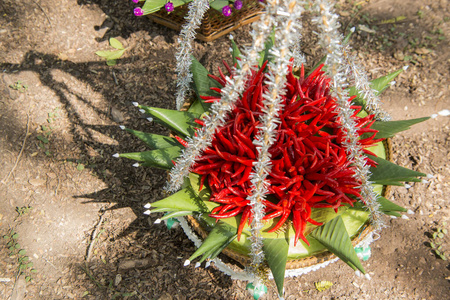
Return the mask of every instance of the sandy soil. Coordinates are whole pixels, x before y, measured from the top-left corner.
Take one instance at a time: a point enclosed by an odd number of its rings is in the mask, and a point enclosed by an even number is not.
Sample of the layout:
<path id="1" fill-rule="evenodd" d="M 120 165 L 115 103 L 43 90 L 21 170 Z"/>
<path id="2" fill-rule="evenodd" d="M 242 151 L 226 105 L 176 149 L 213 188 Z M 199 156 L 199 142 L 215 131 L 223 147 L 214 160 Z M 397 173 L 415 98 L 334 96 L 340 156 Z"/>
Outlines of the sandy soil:
<path id="1" fill-rule="evenodd" d="M 132 1 L 80 0 L 57 1 L 53 0 L 3 0 L 0 4 L 0 152 L 2 167 L 0 171 L 0 233 L 9 236 L 14 229 L 17 247 L 10 256 L 9 238 L 2 239 L 0 250 L 0 299 L 251 299 L 245 288 L 246 282 L 234 281 L 213 268 L 183 267 L 183 262 L 195 248 L 179 228 L 168 231 L 164 225 L 152 225 L 158 216 L 144 217 L 142 204 L 160 199 L 166 176 L 162 171 L 132 167 L 131 161 L 112 159 L 112 153 L 144 150 L 145 146 L 119 129 L 120 124 L 142 130 L 166 132 L 145 119 L 130 103 L 136 101 L 149 106 L 174 108 L 175 78 L 175 55 L 178 33 L 132 14 Z M 397 136 L 393 141 L 395 163 L 432 175 L 427 181 L 393 189 L 391 199 L 414 212 L 408 219 L 391 219 L 379 239 L 372 246 L 372 258 L 363 264 L 373 279 L 359 278 L 341 261 L 324 269 L 286 281 L 286 299 L 447 299 L 449 294 L 449 265 L 432 251 L 430 243 L 441 243 L 443 255 L 450 256 L 449 235 L 434 239 L 431 234 L 449 222 L 450 127 L 449 117 L 439 116 Z M 429 116 L 450 107 L 448 84 L 449 78 L 449 22 L 448 1 L 415 0 L 361 1 L 357 7 L 353 1 L 338 1 L 337 9 L 342 17 L 343 30 L 356 26 L 351 43 L 372 78 L 406 66 L 410 66 L 383 97 L 384 106 L 395 119 Z M 195 42 L 195 56 L 211 70 L 216 70 L 222 59 L 230 60 L 228 39 L 224 37 L 209 43 Z M 111 67 L 93 53 L 99 50 L 109 50 L 108 40 L 111 36 L 119 39 L 128 49 L 116 66 Z M 309 65 L 313 65 L 321 55 L 310 27 L 306 25 L 304 49 Z M 239 45 L 249 44 L 248 25 L 233 33 Z M 325 292 L 316 291 L 314 282 L 329 280 L 334 285 Z M 270 282 L 267 299 L 277 299 L 274 284 Z"/>

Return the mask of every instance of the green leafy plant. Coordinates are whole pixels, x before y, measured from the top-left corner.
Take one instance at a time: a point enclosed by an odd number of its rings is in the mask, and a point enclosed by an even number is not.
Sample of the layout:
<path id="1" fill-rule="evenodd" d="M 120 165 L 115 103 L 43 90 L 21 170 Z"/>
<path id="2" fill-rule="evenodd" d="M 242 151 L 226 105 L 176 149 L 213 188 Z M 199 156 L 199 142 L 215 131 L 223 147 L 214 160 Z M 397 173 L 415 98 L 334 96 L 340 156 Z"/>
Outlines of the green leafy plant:
<path id="1" fill-rule="evenodd" d="M 19 215 L 19 217 L 27 214 L 34 208 L 32 207 L 28 205 L 29 206 L 17 207 L 16 206 L 16 211 Z"/>
<path id="2" fill-rule="evenodd" d="M 280 113 L 286 132 L 280 130 L 272 155 L 269 194 L 264 203 L 265 207 L 264 226 L 260 231 L 263 237 L 263 250 L 266 261 L 273 275 L 279 294 L 282 294 L 287 261 L 307 257 L 325 250 L 332 252 L 353 268 L 366 273 L 353 248 L 352 241 L 369 222 L 369 216 L 353 177 L 351 161 L 342 168 L 334 169 L 335 164 L 329 154 L 333 152 L 343 160 L 347 159 L 339 141 L 341 133 L 336 125 L 337 119 L 329 112 L 321 112 L 321 101 L 333 101 L 328 92 L 327 83 L 319 87 L 314 84 L 326 82 L 321 66 L 313 68 L 307 76 L 303 67 L 298 73 L 288 72 L 287 79 L 290 90 L 284 104 L 287 110 Z M 146 205 L 151 211 L 168 213 L 164 218 L 191 215 L 210 232 L 202 244 L 186 262 L 200 258 L 198 263 L 215 258 L 225 247 L 244 255 L 250 255 L 251 235 L 250 221 L 253 217 L 247 198 L 251 192 L 249 175 L 256 156 L 253 140 L 257 127 L 255 116 L 260 114 L 262 94 L 268 61 L 272 59 L 268 51 L 262 51 L 259 65 L 249 79 L 248 90 L 244 91 L 235 109 L 227 115 L 226 125 L 216 132 L 212 146 L 206 149 L 196 161 L 181 190 L 162 200 Z M 226 84 L 225 76 L 221 73 L 220 77 L 210 74 L 197 60 L 193 59 L 191 69 L 193 76 L 193 89 L 196 93 L 195 99 L 187 111 L 176 111 L 134 104 L 153 119 L 173 132 L 172 138 L 121 127 L 146 143 L 152 150 L 141 152 L 115 154 L 115 156 L 137 160 L 136 166 L 148 166 L 170 170 L 186 145 L 185 139 L 194 137 L 198 127 L 204 126 L 204 117 L 209 113 L 212 102 L 221 101 L 221 90 Z M 381 141 L 428 118 L 388 122 L 375 120 L 364 111 L 354 111 L 355 122 L 365 122 L 361 130 L 360 141 L 367 142 L 366 160 L 370 163 L 371 178 L 376 192 L 381 194 L 383 185 L 400 185 L 405 181 L 420 181 L 419 177 L 425 174 L 403 168 L 386 160 L 385 147 Z M 388 215 L 397 215 L 406 210 L 381 196 L 377 199 L 381 212 Z M 372 81 L 371 86 L 378 94 L 384 91 L 402 69 Z M 365 107 L 366 103 L 356 88 L 350 88 L 349 92 L 354 105 Z M 326 161 L 321 163 L 310 161 L 305 157 L 314 157 L 318 151 L 321 159 L 328 157 Z M 239 52 L 233 43 L 233 62 L 239 62 Z M 294 141 L 298 136 L 292 132 L 298 129 L 303 141 Z M 233 72 L 229 65 L 225 66 L 232 78 Z M 269 40 L 265 46 L 269 48 L 274 44 Z M 299 85 L 303 92 L 294 92 Z M 330 134 L 334 138 L 322 139 Z M 318 98 L 306 99 L 304 95 Z M 328 149 L 327 145 L 333 144 L 333 148 Z M 295 253 L 289 249 L 299 249 Z M 341 171 L 346 172 L 335 177 Z"/>
<path id="3" fill-rule="evenodd" d="M 28 86 L 24 84 L 19 80 L 20 81 L 18 81 L 13 84 L 9 85 L 9 87 L 22 93 L 26 92 L 28 88 Z"/>
<path id="4" fill-rule="evenodd" d="M 4 241 L 6 242 L 6 246 L 10 252 L 9 254 L 12 258 L 12 256 L 17 256 L 18 268 L 18 275 L 24 275 L 26 282 L 32 281 L 32 274 L 37 272 L 37 270 L 33 268 L 33 262 L 31 262 L 29 257 L 26 254 L 26 250 L 21 248 L 17 241 L 19 237 L 18 233 L 15 232 L 14 229 L 11 229 L 8 234 L 3 236 Z"/>
<path id="5" fill-rule="evenodd" d="M 448 233 L 447 227 L 446 229 L 447 223 L 443 221 L 442 226 L 443 227 L 440 226 L 435 229 L 431 236 L 432 240 L 429 243 L 429 245 L 432 249 L 436 256 L 443 260 L 447 260 L 447 256 L 445 252 L 444 253 L 442 244 L 444 238 Z"/>
<path id="6" fill-rule="evenodd" d="M 117 50 L 109 50 L 99 51 L 95 52 L 95 54 L 106 59 L 106 62 L 108 66 L 113 66 L 117 64 L 117 59 L 120 59 L 127 49 L 123 47 L 122 43 L 118 40 L 114 38 L 110 38 L 109 42 L 111 47 L 115 48 Z"/>
<path id="7" fill-rule="evenodd" d="M 37 140 L 39 141 L 38 145 L 40 149 L 42 149 L 47 156 L 51 156 L 52 154 L 49 148 L 50 138 L 53 132 L 54 127 L 53 127 L 55 122 L 59 116 L 58 111 L 59 113 L 59 109 L 57 106 L 55 109 L 47 114 L 47 124 L 43 125 L 40 126 L 40 134 L 36 136 Z"/>

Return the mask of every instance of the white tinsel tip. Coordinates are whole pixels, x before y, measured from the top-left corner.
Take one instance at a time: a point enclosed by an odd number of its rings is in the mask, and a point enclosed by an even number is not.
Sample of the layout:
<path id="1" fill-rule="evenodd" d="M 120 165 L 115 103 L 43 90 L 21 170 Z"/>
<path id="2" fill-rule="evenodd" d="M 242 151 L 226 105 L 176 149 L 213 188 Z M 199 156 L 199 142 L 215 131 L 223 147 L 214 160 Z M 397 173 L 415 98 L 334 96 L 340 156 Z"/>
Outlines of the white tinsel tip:
<path id="1" fill-rule="evenodd" d="M 437 113 L 441 116 L 450 116 L 450 110 L 446 109 L 440 111 Z"/>
<path id="2" fill-rule="evenodd" d="M 354 30 L 357 28 L 353 27 L 350 29 L 350 33 L 351 31 L 352 33 L 356 31 Z"/>
<path id="3" fill-rule="evenodd" d="M 402 69 L 405 71 L 410 67 L 407 65 L 405 65 L 405 67 L 404 65 Z"/>
<path id="4" fill-rule="evenodd" d="M 136 163 L 131 166 L 138 168 L 136 167 L 140 167 L 140 164 L 138 163 Z"/>
<path id="5" fill-rule="evenodd" d="M 410 220 L 409 219 L 409 217 L 405 215 L 402 215 L 402 219 Z"/>
<path id="6" fill-rule="evenodd" d="M 139 112 L 144 113 L 145 113 L 145 110 L 143 109 L 139 109 Z"/>
<path id="7" fill-rule="evenodd" d="M 118 158 L 120 157 L 119 153 L 116 153 L 112 155 L 113 157 Z"/>
<path id="8" fill-rule="evenodd" d="M 119 126 L 121 130 L 125 130 L 125 126 L 121 125 Z"/>
<path id="9" fill-rule="evenodd" d="M 190 265 L 190 260 L 187 259 L 184 263 L 184 266 L 186 266 Z"/>
<path id="10" fill-rule="evenodd" d="M 432 114 L 430 117 L 433 119 L 437 118 L 438 116 L 438 114 Z"/>
<path id="11" fill-rule="evenodd" d="M 132 102 L 132 104 L 136 107 L 140 106 L 139 105 L 139 103 L 137 102 Z"/>
<path id="12" fill-rule="evenodd" d="M 426 178 L 427 176 L 427 180 L 428 179 L 434 178 L 434 175 L 430 174 L 427 174 Z"/>
<path id="13" fill-rule="evenodd" d="M 198 262 L 195 264 L 195 268 L 197 268 L 201 266 L 200 262 Z"/>
<path id="14" fill-rule="evenodd" d="M 413 211 L 410 209 L 408 209 L 407 214 L 411 215 L 415 214 L 414 211 Z"/>
<path id="15" fill-rule="evenodd" d="M 391 81 L 389 84 L 392 86 L 396 84 L 396 81 Z"/>
<path id="16" fill-rule="evenodd" d="M 145 209 L 149 209 L 151 206 L 151 204 L 149 203 L 145 204 L 144 207 Z"/>
<path id="17" fill-rule="evenodd" d="M 357 271 L 356 269 L 355 274 L 357 277 L 361 277 L 361 273 L 358 269 Z"/>
<path id="18" fill-rule="evenodd" d="M 412 186 L 408 184 L 405 183 L 404 186 L 406 189 L 410 189 Z"/>
<path id="19" fill-rule="evenodd" d="M 422 179 L 421 182 L 425 184 L 429 183 L 430 182 L 424 179 Z"/>
<path id="20" fill-rule="evenodd" d="M 233 40 L 234 38 L 232 34 L 230 34 L 229 37 L 230 40 Z"/>
<path id="21" fill-rule="evenodd" d="M 154 222 L 154 224 L 160 224 L 162 220 L 158 218 L 158 220 L 157 218 Z"/>
<path id="22" fill-rule="evenodd" d="M 151 121 L 152 123 L 153 119 L 152 117 L 148 117 L 147 119 L 150 123 Z"/>
<path id="23" fill-rule="evenodd" d="M 367 280 L 371 280 L 371 276 L 367 273 L 364 275 Z"/>
<path id="24" fill-rule="evenodd" d="M 390 218 L 395 219 L 397 219 L 397 217 L 392 215 L 390 215 Z"/>
<path id="25" fill-rule="evenodd" d="M 205 268 L 208 268 L 210 266 L 211 262 L 208 260 L 205 265 Z"/>
<path id="26" fill-rule="evenodd" d="M 146 215 L 150 215 L 151 213 L 151 211 L 149 210 L 147 210 L 143 213 Z"/>

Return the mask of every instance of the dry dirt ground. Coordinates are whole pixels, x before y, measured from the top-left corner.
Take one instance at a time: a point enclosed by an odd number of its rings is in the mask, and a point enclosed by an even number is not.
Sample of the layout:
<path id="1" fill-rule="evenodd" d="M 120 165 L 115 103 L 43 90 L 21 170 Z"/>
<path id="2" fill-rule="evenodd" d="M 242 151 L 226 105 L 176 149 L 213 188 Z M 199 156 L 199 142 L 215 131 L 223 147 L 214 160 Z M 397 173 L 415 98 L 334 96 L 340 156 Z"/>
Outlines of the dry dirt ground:
<path id="1" fill-rule="evenodd" d="M 142 204 L 160 199 L 166 176 L 162 171 L 132 167 L 130 161 L 112 158 L 112 153 L 145 150 L 143 145 L 119 129 L 118 124 L 146 131 L 152 125 L 130 103 L 136 101 L 149 106 L 174 107 L 175 79 L 175 55 L 178 33 L 145 19 L 132 16 L 132 1 L 110 0 L 1 0 L 0 5 L 0 202 L 0 234 L 10 236 L 13 229 L 17 250 L 10 252 L 7 238 L 0 241 L 0 299 L 7 299 L 239 299 L 251 299 L 245 288 L 246 283 L 233 280 L 213 268 L 183 267 L 183 262 L 195 248 L 179 228 L 168 231 L 164 225 L 152 225 L 158 216 L 144 217 Z M 423 182 L 395 188 L 391 198 L 414 212 L 405 219 L 390 219 L 379 240 L 372 244 L 372 258 L 363 264 L 373 279 L 359 278 L 340 261 L 313 273 L 286 280 L 286 299 L 449 299 L 449 264 L 434 253 L 429 243 L 442 244 L 441 252 L 450 257 L 449 235 L 434 239 L 431 234 L 449 222 L 449 182 L 450 116 L 438 116 L 394 138 L 394 160 L 399 164 L 432 175 Z M 342 1 L 337 6 L 345 30 L 357 26 L 351 43 L 371 76 L 376 77 L 405 66 L 409 66 L 383 98 L 385 107 L 395 119 L 429 116 L 450 107 L 449 78 L 449 4 L 447 0 L 400 0 Z M 195 56 L 214 71 L 222 59 L 229 59 L 227 38 L 223 37 L 212 43 L 195 42 Z M 118 39 L 129 49 L 116 66 L 110 67 L 94 51 L 110 49 L 107 41 L 111 36 Z M 304 48 L 310 66 L 321 56 L 310 27 L 306 27 Z M 249 44 L 248 26 L 234 32 L 238 44 Z M 314 281 L 329 280 L 334 285 L 325 292 L 316 291 Z M 274 284 L 270 283 L 267 299 L 277 299 Z"/>

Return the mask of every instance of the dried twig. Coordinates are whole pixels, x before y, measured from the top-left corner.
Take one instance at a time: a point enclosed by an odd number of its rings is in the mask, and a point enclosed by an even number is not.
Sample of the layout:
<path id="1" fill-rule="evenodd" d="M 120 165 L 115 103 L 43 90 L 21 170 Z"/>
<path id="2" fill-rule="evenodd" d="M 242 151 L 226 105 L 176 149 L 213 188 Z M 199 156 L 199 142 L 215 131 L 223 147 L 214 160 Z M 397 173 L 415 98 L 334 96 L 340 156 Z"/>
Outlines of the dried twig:
<path id="1" fill-rule="evenodd" d="M 93 246 L 95 243 L 99 228 L 100 227 L 102 222 L 103 222 L 104 215 L 106 211 L 102 206 L 101 210 L 101 213 L 100 218 L 98 222 L 95 226 L 94 230 L 91 236 L 91 240 L 89 244 L 87 249 L 86 260 L 88 262 L 90 261 L 92 252 Z"/>
<path id="2" fill-rule="evenodd" d="M 40 9 L 42 11 L 46 17 L 50 25 L 51 27 L 52 25 L 52 24 L 49 17 L 48 16 L 45 11 L 36 0 L 33 0 L 33 1 Z"/>
<path id="3" fill-rule="evenodd" d="M 2 181 L 3 185 L 4 183 L 5 185 L 9 178 L 12 174 L 17 166 L 23 152 L 25 145 L 29 132 L 29 127 L 30 117 L 29 113 L 27 113 L 27 117 L 26 132 L 25 137 L 23 141 L 21 149 L 17 157 L 14 165 L 10 172 L 8 174 Z"/>

